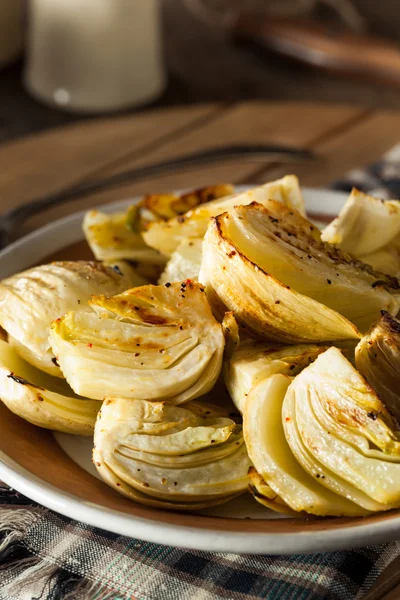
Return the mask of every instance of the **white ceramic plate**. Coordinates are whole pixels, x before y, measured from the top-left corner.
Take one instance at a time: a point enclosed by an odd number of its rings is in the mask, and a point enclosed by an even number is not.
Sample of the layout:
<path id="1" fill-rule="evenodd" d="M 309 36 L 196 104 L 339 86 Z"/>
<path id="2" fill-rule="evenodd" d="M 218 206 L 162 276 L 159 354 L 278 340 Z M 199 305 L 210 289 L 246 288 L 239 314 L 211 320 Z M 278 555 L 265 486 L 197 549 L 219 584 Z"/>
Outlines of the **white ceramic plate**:
<path id="1" fill-rule="evenodd" d="M 100 481 L 91 461 L 91 439 L 41 430 L 21 420 L 2 406 L 0 413 L 0 479 L 32 499 L 64 515 L 113 532 L 150 541 L 201 550 L 243 553 L 288 553 L 323 551 L 384 541 L 400 536 L 400 515 L 394 512 L 361 519 L 293 519 L 283 518 L 259 505 L 248 495 L 222 506 L 202 511 L 195 515 L 174 513 L 142 507 L 123 498 Z M 0 252 L 0 279 L 38 263 L 83 239 L 81 227 L 83 213 L 78 213 L 52 223 L 34 232 Z M 310 215 L 336 215 L 347 198 L 345 194 L 328 191 L 304 189 L 306 205 Z M 132 199 L 100 207 L 108 212 L 118 210 L 133 202 Z"/>

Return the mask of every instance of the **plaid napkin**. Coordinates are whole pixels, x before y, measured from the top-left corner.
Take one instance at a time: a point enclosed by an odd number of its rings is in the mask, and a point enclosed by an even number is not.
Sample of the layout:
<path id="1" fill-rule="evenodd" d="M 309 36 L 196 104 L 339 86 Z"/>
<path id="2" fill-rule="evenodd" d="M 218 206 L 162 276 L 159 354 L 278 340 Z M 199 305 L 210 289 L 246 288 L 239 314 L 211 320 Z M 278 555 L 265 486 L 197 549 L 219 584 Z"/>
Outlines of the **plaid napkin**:
<path id="1" fill-rule="evenodd" d="M 0 600 L 258 600 L 363 600 L 380 573 L 400 555 L 400 542 L 377 545 L 355 550 L 320 554 L 284 556 L 255 556 L 189 551 L 144 542 L 109 533 L 66 518 L 44 508 L 4 485 L 0 485 Z M 353 185 L 384 197 L 400 198 L 400 144 L 390 151 L 382 160 L 363 171 L 354 170 L 332 188 L 349 191 Z"/>

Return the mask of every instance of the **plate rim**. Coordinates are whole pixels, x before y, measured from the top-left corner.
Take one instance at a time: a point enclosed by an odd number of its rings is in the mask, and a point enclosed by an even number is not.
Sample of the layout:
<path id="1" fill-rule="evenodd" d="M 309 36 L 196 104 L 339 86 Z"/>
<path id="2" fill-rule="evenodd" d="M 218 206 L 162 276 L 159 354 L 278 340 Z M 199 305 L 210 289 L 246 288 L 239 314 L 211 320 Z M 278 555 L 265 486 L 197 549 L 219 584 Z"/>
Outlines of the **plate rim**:
<path id="1" fill-rule="evenodd" d="M 164 523 L 147 518 L 132 515 L 88 501 L 83 501 L 79 498 L 50 484 L 20 465 L 0 449 L 0 477 L 4 482 L 34 501 L 65 516 L 114 533 L 141 539 L 153 543 L 165 544 L 166 537 L 175 546 L 193 550 L 250 554 L 285 554 L 319 552 L 349 548 L 396 539 L 400 531 L 400 514 L 394 514 L 380 521 L 345 525 L 341 527 L 315 531 L 267 532 L 227 531 Z M 0 278 L 27 268 L 26 248 L 34 247 L 35 251 L 29 253 L 32 264 L 41 260 L 53 252 L 83 239 L 82 229 L 77 227 L 87 210 L 83 210 L 56 220 L 30 233 L 0 251 Z M 348 195 L 343 192 L 306 187 L 302 189 L 307 201 L 314 205 L 323 193 L 325 204 L 319 207 L 321 214 L 332 214 L 333 209 L 327 208 L 332 204 L 343 204 Z M 93 207 L 106 212 L 119 210 L 136 201 L 136 197 Z M 253 186 L 237 186 L 237 190 L 248 189 Z M 56 235 L 67 230 L 69 235 L 62 237 Z M 37 242 L 45 241 L 39 248 Z M 18 267 L 19 262 L 25 266 Z"/>
<path id="2" fill-rule="evenodd" d="M 72 494 L 62 491 L 29 472 L 0 450 L 0 476 L 6 484 L 38 503 L 67 517 L 115 534 L 164 545 L 166 534 L 170 541 L 169 545 L 190 550 L 222 552 L 255 555 L 265 554 L 280 555 L 315 553 L 353 548 L 371 543 L 378 543 L 398 539 L 398 529 L 400 525 L 400 515 L 396 515 L 381 522 L 369 523 L 366 518 L 365 524 L 351 525 L 339 528 L 308 532 L 296 531 L 286 533 L 233 531 L 204 529 L 170 523 L 162 523 L 138 516 L 133 516 L 90 502 L 84 502 Z"/>

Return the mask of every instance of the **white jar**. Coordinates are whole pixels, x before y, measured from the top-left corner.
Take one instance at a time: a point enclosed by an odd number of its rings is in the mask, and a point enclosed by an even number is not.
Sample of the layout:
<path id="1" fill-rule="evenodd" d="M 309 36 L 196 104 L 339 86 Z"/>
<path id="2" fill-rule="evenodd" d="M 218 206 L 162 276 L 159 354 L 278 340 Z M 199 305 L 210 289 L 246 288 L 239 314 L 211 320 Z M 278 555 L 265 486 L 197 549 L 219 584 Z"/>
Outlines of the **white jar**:
<path id="1" fill-rule="evenodd" d="M 0 0 L 0 67 L 4 66 L 18 57 L 22 51 L 23 43 L 23 16 L 24 0 Z"/>
<path id="2" fill-rule="evenodd" d="M 159 0 L 31 0 L 28 16 L 28 49 L 24 78 L 25 84 L 30 92 L 41 100 L 69 111 L 84 112 L 104 112 L 142 105 L 156 98 L 163 90 L 165 83 L 165 75 L 162 61 Z"/>

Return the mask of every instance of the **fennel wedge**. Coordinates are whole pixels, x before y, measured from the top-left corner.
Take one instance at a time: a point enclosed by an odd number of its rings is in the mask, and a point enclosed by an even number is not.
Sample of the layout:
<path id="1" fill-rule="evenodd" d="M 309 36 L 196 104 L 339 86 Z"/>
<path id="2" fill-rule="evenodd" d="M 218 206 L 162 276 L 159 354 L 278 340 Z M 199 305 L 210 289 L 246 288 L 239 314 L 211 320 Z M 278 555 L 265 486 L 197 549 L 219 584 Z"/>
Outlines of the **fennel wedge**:
<path id="1" fill-rule="evenodd" d="M 173 253 L 158 281 L 160 284 L 164 284 L 168 282 L 173 282 L 182 281 L 188 278 L 193 279 L 197 279 L 200 270 L 202 257 L 202 238 L 189 238 L 187 239 L 183 239 L 177 248 Z"/>
<path id="2" fill-rule="evenodd" d="M 304 201 L 297 177 L 293 175 L 288 175 L 283 178 L 253 189 L 200 205 L 184 214 L 164 222 L 160 221 L 149 224 L 147 230 L 143 234 L 144 239 L 148 245 L 167 256 L 171 256 L 184 238 L 203 237 L 206 231 L 209 219 L 231 209 L 237 205 L 247 205 L 254 201 L 264 204 L 268 199 L 273 199 L 299 211 L 305 214 Z"/>
<path id="3" fill-rule="evenodd" d="M 233 193 L 234 188 L 226 183 L 194 190 L 180 194 L 157 194 L 145 196 L 139 201 L 132 205 L 125 211 L 110 213 L 93 210 L 87 212 L 83 221 L 83 230 L 87 241 L 96 258 L 102 260 L 128 259 L 151 264 L 165 264 L 166 258 L 158 251 L 148 247 L 141 234 L 152 222 L 165 221 L 183 214 L 199 205 Z"/>
<path id="4" fill-rule="evenodd" d="M 50 346 L 49 339 L 50 322 L 71 310 L 87 310 L 87 302 L 93 293 L 117 294 L 136 284 L 136 275 L 128 264 L 119 263 L 116 269 L 96 262 L 82 261 L 51 262 L 53 263 L 32 268 L 3 280 L 0 284 L 0 324 L 7 332 L 17 351 L 29 362 L 38 368 L 58 377 L 63 377 Z"/>
<path id="5" fill-rule="evenodd" d="M 400 234 L 400 204 L 398 200 L 382 200 L 364 193 L 354 187 L 347 201 L 338 216 L 322 231 L 322 239 L 341 248 L 344 252 L 348 252 L 357 258 L 360 258 L 380 250 L 396 239 Z"/>
<path id="6" fill-rule="evenodd" d="M 95 257 L 99 260 L 116 260 L 125 259 L 139 261 L 146 263 L 165 265 L 166 259 L 160 253 L 148 247 L 144 241 L 140 232 L 131 229 L 127 224 L 127 214 L 123 212 L 109 214 L 96 210 L 91 210 L 86 213 L 83 223 L 83 230 L 87 241 Z"/>
<path id="7" fill-rule="evenodd" d="M 214 409 L 201 403 L 188 403 L 184 408 L 171 406 L 165 403 L 115 398 L 105 400 L 98 418 L 95 431 L 93 461 L 99 473 L 107 483 L 123 494 L 145 504 L 157 502 L 160 507 L 172 509 L 191 510 L 221 503 L 246 490 L 249 482 L 248 471 L 250 464 L 241 428 L 220 409 Z"/>
<path id="8" fill-rule="evenodd" d="M 89 303 L 93 310 L 89 312 L 71 312 L 53 322 L 51 328 L 51 343 L 65 377 L 76 393 L 95 399 L 103 399 L 106 395 L 149 400 L 167 400 L 174 404 L 179 404 L 203 395 L 212 389 L 220 373 L 225 342 L 222 327 L 213 317 L 204 289 L 200 284 L 188 280 L 184 282 L 154 286 L 150 285 L 132 289 L 116 296 L 95 296 Z"/>
<path id="9" fill-rule="evenodd" d="M 367 335 L 361 339 L 356 349 L 356 366 L 359 371 L 376 391 L 382 400 L 400 423 L 400 321 L 383 310 L 382 316 Z"/>
<path id="10" fill-rule="evenodd" d="M 383 248 L 372 253 L 360 257 L 360 260 L 370 265 L 375 269 L 389 274 L 398 278 L 400 277 L 400 246 L 397 241 L 389 244 Z"/>
<path id="11" fill-rule="evenodd" d="M 100 402 L 77 397 L 65 382 L 36 369 L 23 360 L 10 345 L 0 340 L 0 399 L 11 411 L 26 420 L 40 427 L 72 434 L 89 436 L 93 434 L 96 417 L 101 405 Z"/>
<path id="12" fill-rule="evenodd" d="M 253 388 L 247 399 L 243 420 L 244 437 L 249 455 L 257 472 L 268 486 L 283 503 L 296 512 L 305 511 L 309 513 L 321 516 L 331 515 L 338 516 L 352 516 L 366 514 L 366 510 L 320 485 L 319 480 L 305 471 L 293 454 L 286 437 L 282 422 L 282 406 L 291 381 L 289 377 L 278 374 L 269 377 Z M 265 489 L 261 495 L 270 498 L 270 493 L 266 494 Z M 275 510 L 279 507 L 275 503 Z"/>
<path id="13" fill-rule="evenodd" d="M 256 336 L 287 343 L 295 343 L 360 338 L 383 309 L 395 315 L 399 308 L 400 286 L 398 279 L 375 272 L 369 267 L 342 254 L 334 247 L 321 241 L 319 230 L 298 213 L 275 201 L 268 201 L 265 206 L 255 203 L 245 206 L 237 206 L 230 212 L 211 219 L 203 244 L 203 257 L 199 280 L 206 284 L 211 302 L 215 305 L 214 297 L 228 309 L 234 311 L 235 317 Z M 217 302 L 216 313 L 222 309 Z"/>
<path id="14" fill-rule="evenodd" d="M 396 200 L 384 200 L 371 196 L 354 188 L 337 218 L 332 221 L 322 232 L 322 239 L 341 248 L 344 252 L 348 252 L 358 259 L 378 270 L 393 276 L 399 277 L 400 271 L 400 202 Z"/>
<path id="15" fill-rule="evenodd" d="M 226 386 L 235 405 L 239 411 L 243 413 L 248 395 L 253 387 L 271 375 L 278 374 L 294 376 L 307 366 L 321 353 L 325 351 L 328 347 L 313 345 L 278 346 L 247 339 L 239 344 L 238 348 L 234 350 L 229 358 L 224 361 L 224 378 Z"/>
<path id="16" fill-rule="evenodd" d="M 339 349 L 332 347 L 320 356 L 294 379 L 286 393 L 282 409 L 282 420 L 287 442 L 292 452 L 305 471 L 323 487 L 353 502 L 363 509 L 370 511 L 388 510 L 400 506 L 400 433 L 395 422 L 375 392 L 341 353 Z"/>

